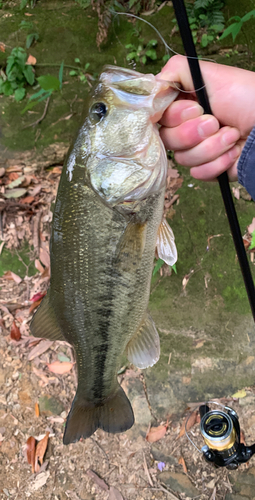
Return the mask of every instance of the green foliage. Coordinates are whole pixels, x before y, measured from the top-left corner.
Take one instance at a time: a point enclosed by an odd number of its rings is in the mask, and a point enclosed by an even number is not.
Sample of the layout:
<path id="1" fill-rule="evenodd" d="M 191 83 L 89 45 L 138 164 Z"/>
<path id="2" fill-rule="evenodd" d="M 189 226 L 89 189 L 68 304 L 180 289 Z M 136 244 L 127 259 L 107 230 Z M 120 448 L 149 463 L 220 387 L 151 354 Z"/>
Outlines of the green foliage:
<path id="1" fill-rule="evenodd" d="M 163 260 L 159 258 L 156 262 L 155 266 L 153 270 L 152 276 L 155 276 L 156 274 L 161 268 L 164 264 L 164 260 Z M 176 275 L 177 273 L 176 264 L 172 265 L 174 266 L 169 266 L 169 267 L 170 271 L 172 268 Z"/>
<path id="2" fill-rule="evenodd" d="M 11 55 L 7 59 L 7 64 L 5 72 L 2 69 L 0 80 L 0 94 L 3 94 L 7 96 L 14 95 L 16 101 L 22 100 L 26 94 L 25 85 L 33 85 L 35 77 L 31 65 L 26 65 L 27 55 L 24 49 L 20 47 L 17 47 L 12 50 Z"/>
<path id="3" fill-rule="evenodd" d="M 252 237 L 251 242 L 249 248 L 249 250 L 251 250 L 255 248 L 255 229 L 252 233 Z"/>
<path id="4" fill-rule="evenodd" d="M 140 39 L 139 42 L 138 46 L 137 46 L 133 44 L 128 44 L 124 47 L 129 50 L 131 51 L 127 54 L 126 59 L 128 62 L 133 61 L 145 65 L 148 59 L 152 60 L 156 60 L 157 58 L 157 53 L 155 48 L 157 45 L 157 40 L 151 40 L 145 45 L 143 39 Z"/>
<path id="5" fill-rule="evenodd" d="M 220 33 L 223 31 L 225 24 L 224 16 L 221 10 L 224 6 L 224 2 L 220 0 L 195 0 L 194 4 L 189 2 L 186 5 L 189 22 L 193 38 L 195 44 L 200 44 L 203 48 L 207 46 L 218 38 Z M 172 21 L 176 23 L 176 20 Z"/>
<path id="6" fill-rule="evenodd" d="M 88 83 L 88 77 L 90 77 L 90 79 L 94 79 L 94 75 L 93 78 L 87 71 L 90 65 L 90 63 L 86 63 L 84 67 L 84 69 L 82 69 L 80 60 L 79 58 L 75 58 L 75 62 L 81 66 L 76 68 L 76 70 L 74 69 L 69 72 L 69 75 L 72 76 L 78 76 L 79 80 L 83 83 Z"/>
<path id="7" fill-rule="evenodd" d="M 227 36 L 231 34 L 234 42 L 237 35 L 238 35 L 242 28 L 244 23 L 248 21 L 252 18 L 255 18 L 255 10 L 251 10 L 246 14 L 242 17 L 236 16 L 231 17 L 228 21 L 232 21 L 232 20 L 236 21 L 226 28 L 220 38 L 220 39 L 224 39 Z"/>
<path id="8" fill-rule="evenodd" d="M 37 41 L 39 38 L 39 36 L 37 32 L 35 31 L 34 24 L 33 22 L 25 20 L 22 20 L 19 26 L 20 30 L 31 31 L 27 36 L 26 41 L 26 47 L 27 49 L 31 47 L 33 43 Z"/>
<path id="9" fill-rule="evenodd" d="M 52 75 L 43 75 L 37 78 L 37 81 L 40 86 L 40 90 L 34 94 L 29 98 L 28 103 L 24 109 L 22 110 L 21 114 L 24 114 L 27 110 L 31 109 L 39 103 L 51 97 L 54 91 L 62 91 L 63 76 L 64 62 L 62 62 L 60 67 L 59 74 L 58 78 Z"/>
<path id="10" fill-rule="evenodd" d="M 22 10 L 27 7 L 27 6 L 31 8 L 35 7 L 36 1 L 37 0 L 20 0 L 20 10 Z"/>

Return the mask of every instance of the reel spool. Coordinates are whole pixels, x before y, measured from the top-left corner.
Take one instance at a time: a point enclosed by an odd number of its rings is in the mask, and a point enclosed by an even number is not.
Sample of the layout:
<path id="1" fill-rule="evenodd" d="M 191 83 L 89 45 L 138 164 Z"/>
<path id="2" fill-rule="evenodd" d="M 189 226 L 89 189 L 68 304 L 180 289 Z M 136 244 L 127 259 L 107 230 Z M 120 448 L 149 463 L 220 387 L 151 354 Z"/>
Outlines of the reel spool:
<path id="1" fill-rule="evenodd" d="M 200 450 L 191 439 L 187 432 L 187 423 L 190 417 L 186 421 L 185 429 L 187 437 L 199 452 L 203 454 L 205 459 L 209 462 L 214 463 L 216 467 L 226 467 L 229 469 L 236 469 L 240 464 L 248 461 L 255 452 L 255 444 L 247 446 L 240 442 L 240 427 L 237 413 L 230 407 L 224 406 L 219 403 L 211 401 L 200 406 L 199 411 L 201 419 L 200 425 L 200 429 L 205 445 Z M 210 410 L 208 404 L 219 405 L 222 409 Z"/>

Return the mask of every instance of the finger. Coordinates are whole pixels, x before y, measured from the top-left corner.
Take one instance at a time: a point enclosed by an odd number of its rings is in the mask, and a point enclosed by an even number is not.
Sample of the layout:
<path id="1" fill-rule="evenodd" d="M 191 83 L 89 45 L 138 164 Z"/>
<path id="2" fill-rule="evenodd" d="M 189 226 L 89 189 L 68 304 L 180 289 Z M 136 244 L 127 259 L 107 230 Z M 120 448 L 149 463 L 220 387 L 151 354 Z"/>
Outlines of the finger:
<path id="1" fill-rule="evenodd" d="M 216 133 L 219 129 L 219 123 L 216 118 L 211 115 L 202 115 L 197 118 L 189 120 L 174 128 L 162 127 L 160 130 L 160 135 L 166 148 L 174 151 L 190 149 L 192 158 L 193 157 L 192 148 L 203 141 L 208 137 Z"/>
<path id="2" fill-rule="evenodd" d="M 173 127 L 179 126 L 179 125 L 188 120 L 196 118 L 203 115 L 203 108 L 199 104 L 194 101 L 188 100 L 181 100 L 177 101 L 174 101 L 167 109 L 163 115 L 159 123 L 164 126 Z"/>
<path id="3" fill-rule="evenodd" d="M 190 167 L 193 167 L 216 160 L 220 156 L 231 148 L 237 142 L 240 137 L 240 133 L 238 129 L 233 128 L 229 127 L 224 127 L 213 135 L 207 138 L 203 141 L 187 151 L 176 151 L 175 154 L 176 161 L 182 165 Z"/>
<path id="4" fill-rule="evenodd" d="M 213 181 L 217 179 L 217 177 L 225 171 L 227 171 L 230 181 L 237 181 L 237 166 L 239 155 L 240 157 L 241 148 L 239 145 L 235 145 L 235 146 L 215 160 L 211 162 L 206 163 L 197 167 L 190 168 L 190 173 L 194 178 L 198 180 L 209 181 Z"/>
<path id="5" fill-rule="evenodd" d="M 185 56 L 177 55 L 172 57 L 163 68 L 157 77 L 169 81 L 176 81 L 180 82 L 185 90 L 194 90 L 194 87 L 187 59 Z"/>

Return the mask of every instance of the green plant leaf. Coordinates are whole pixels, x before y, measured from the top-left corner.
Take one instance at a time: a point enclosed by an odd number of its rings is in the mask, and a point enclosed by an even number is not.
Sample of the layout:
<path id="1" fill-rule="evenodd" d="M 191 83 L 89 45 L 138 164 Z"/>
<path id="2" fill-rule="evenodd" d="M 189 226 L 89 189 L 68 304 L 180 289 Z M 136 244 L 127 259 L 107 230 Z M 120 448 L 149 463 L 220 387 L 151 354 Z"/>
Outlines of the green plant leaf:
<path id="1" fill-rule="evenodd" d="M 25 96 L 26 92 L 25 88 L 19 87 L 19 88 L 15 90 L 14 96 L 16 101 L 21 101 Z"/>
<path id="2" fill-rule="evenodd" d="M 176 262 L 175 264 L 171 266 L 173 270 L 175 273 L 176 275 L 177 273 Z"/>
<path id="3" fill-rule="evenodd" d="M 75 58 L 74 60 L 76 63 L 80 63 L 80 59 L 79 58 Z"/>
<path id="4" fill-rule="evenodd" d="M 171 56 L 169 54 L 165 54 L 162 59 L 162 61 L 166 63 L 170 58 Z"/>
<path id="5" fill-rule="evenodd" d="M 159 258 L 157 261 L 153 270 L 152 276 L 154 276 L 160 269 L 163 265 L 164 264 L 164 260 L 163 260 Z"/>
<path id="6" fill-rule="evenodd" d="M 141 61 L 143 65 L 144 64 L 145 65 L 147 61 L 146 55 L 144 55 L 141 57 Z"/>
<path id="7" fill-rule="evenodd" d="M 11 198 L 18 198 L 23 196 L 27 191 L 27 189 L 23 188 L 18 188 L 16 189 L 11 189 L 7 191 L 9 192 L 4 193 L 3 196 L 8 199 Z"/>
<path id="8" fill-rule="evenodd" d="M 147 47 L 148 48 L 157 46 L 158 43 L 157 40 L 150 40 L 147 44 L 146 48 Z"/>
<path id="9" fill-rule="evenodd" d="M 36 99 L 46 92 L 45 90 L 41 88 L 40 90 L 31 96 L 29 97 L 29 101 L 35 100 Z"/>
<path id="10" fill-rule="evenodd" d="M 9 96 L 13 94 L 13 89 L 11 84 L 7 79 L 2 85 L 2 87 L 4 95 Z"/>
<path id="11" fill-rule="evenodd" d="M 244 15 L 241 20 L 243 21 L 241 22 L 245 22 L 249 20 L 253 17 L 255 17 L 255 10 L 251 10 L 251 11 Z"/>
<path id="12" fill-rule="evenodd" d="M 220 37 L 220 41 L 221 40 L 230 34 L 232 34 L 233 40 L 234 41 L 237 35 L 241 29 L 242 25 L 242 22 L 238 22 L 240 23 L 235 23 L 231 24 L 228 28 L 226 28 Z"/>
<path id="13" fill-rule="evenodd" d="M 77 71 L 73 70 L 72 69 L 69 73 L 70 76 L 75 76 L 79 73 Z"/>
<path id="14" fill-rule="evenodd" d="M 201 38 L 201 45 L 202 47 L 206 47 L 208 44 L 208 35 L 204 33 Z"/>
<path id="15" fill-rule="evenodd" d="M 38 76 L 37 80 L 40 85 L 43 89 L 47 91 L 52 90 L 59 90 L 60 88 L 60 83 L 59 79 L 54 76 L 50 75 L 44 75 L 39 77 Z"/>
<path id="16" fill-rule="evenodd" d="M 129 8 L 131 9 L 137 1 L 138 0 L 129 0 Z"/>
<path id="17" fill-rule="evenodd" d="M 59 71 L 59 75 L 60 91 L 62 88 L 63 77 L 64 61 L 62 61 Z"/>
<path id="18" fill-rule="evenodd" d="M 233 16 L 227 21 L 231 22 L 230 21 L 234 20 L 238 22 L 242 20 L 241 19 L 240 16 Z"/>
<path id="19" fill-rule="evenodd" d="M 33 85 L 35 80 L 35 76 L 31 65 L 26 65 L 23 72 L 25 77 L 27 81 L 30 85 Z"/>
<path id="20" fill-rule="evenodd" d="M 156 60 L 157 59 L 157 55 L 156 50 L 152 49 L 150 49 L 146 51 L 146 56 L 153 60 Z"/>
<path id="21" fill-rule="evenodd" d="M 25 8 L 27 4 L 27 0 L 21 0 L 20 5 L 20 10 L 24 9 Z"/>
<path id="22" fill-rule="evenodd" d="M 25 179 L 25 175 L 22 175 L 16 179 L 6 186 L 7 189 L 12 189 L 17 187 L 20 186 Z"/>
<path id="23" fill-rule="evenodd" d="M 252 237 L 250 245 L 248 249 L 250 250 L 254 248 L 255 246 L 255 229 L 252 233 Z"/>
<path id="24" fill-rule="evenodd" d="M 34 41 L 36 41 L 40 38 L 39 37 L 38 33 L 32 33 L 28 35 L 26 39 L 26 47 L 27 49 L 30 48 Z"/>

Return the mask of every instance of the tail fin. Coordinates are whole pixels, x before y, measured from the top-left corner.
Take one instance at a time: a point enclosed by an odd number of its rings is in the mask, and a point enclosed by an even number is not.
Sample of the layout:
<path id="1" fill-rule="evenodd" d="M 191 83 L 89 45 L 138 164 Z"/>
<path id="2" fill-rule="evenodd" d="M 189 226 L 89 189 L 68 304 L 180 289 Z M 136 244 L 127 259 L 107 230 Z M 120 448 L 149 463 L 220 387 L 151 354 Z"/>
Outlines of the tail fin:
<path id="1" fill-rule="evenodd" d="M 132 408 L 130 403 L 122 388 L 119 386 L 116 393 L 100 404 L 94 406 L 92 403 L 84 401 L 85 400 L 76 393 L 70 412 L 67 419 L 63 441 L 65 445 L 78 441 L 81 437 L 88 438 L 95 432 L 98 427 L 109 433 L 114 433 L 123 432 L 131 428 L 134 422 L 134 417 Z"/>

